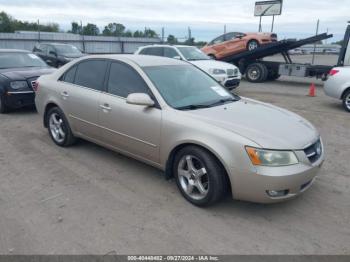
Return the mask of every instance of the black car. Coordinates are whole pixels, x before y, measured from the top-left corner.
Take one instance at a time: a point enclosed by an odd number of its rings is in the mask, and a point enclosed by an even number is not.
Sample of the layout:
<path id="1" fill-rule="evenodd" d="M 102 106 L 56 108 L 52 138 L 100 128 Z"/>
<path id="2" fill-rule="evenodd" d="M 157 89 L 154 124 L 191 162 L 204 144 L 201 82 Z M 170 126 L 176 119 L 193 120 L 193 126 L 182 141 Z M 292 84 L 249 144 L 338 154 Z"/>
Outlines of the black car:
<path id="1" fill-rule="evenodd" d="M 49 74 L 55 71 L 55 69 L 49 66 L 40 58 L 31 52 L 22 50 L 0 49 L 0 113 L 5 113 L 11 109 L 32 105 L 34 105 L 34 97 L 35 99 L 34 86 L 35 82 L 38 77 L 45 74 Z"/>
<path id="2" fill-rule="evenodd" d="M 58 68 L 74 59 L 84 56 L 84 54 L 76 47 L 72 45 L 67 44 L 53 43 L 39 43 L 34 47 L 33 52 L 34 53 L 40 57 L 49 65 Z"/>

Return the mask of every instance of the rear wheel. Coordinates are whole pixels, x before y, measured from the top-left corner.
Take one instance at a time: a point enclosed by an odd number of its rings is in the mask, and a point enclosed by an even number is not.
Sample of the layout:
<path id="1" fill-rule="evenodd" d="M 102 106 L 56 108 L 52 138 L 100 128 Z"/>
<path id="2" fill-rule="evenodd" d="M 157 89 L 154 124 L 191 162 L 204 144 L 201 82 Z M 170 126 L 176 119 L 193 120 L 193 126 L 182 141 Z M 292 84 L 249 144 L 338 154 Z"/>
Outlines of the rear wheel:
<path id="1" fill-rule="evenodd" d="M 224 171 L 220 164 L 213 155 L 201 148 L 194 146 L 189 146 L 180 150 L 175 157 L 173 168 L 173 170 L 178 188 L 184 197 L 193 204 L 199 206 L 207 206 L 213 204 L 221 199 L 225 193 L 227 186 L 227 182 Z"/>
<path id="2" fill-rule="evenodd" d="M 48 129 L 50 136 L 56 145 L 63 147 L 67 147 L 75 143 L 76 139 L 73 134 L 71 130 L 68 122 L 62 110 L 57 107 L 53 107 L 55 108 L 50 109 L 48 113 L 47 112 Z"/>
<path id="3" fill-rule="evenodd" d="M 346 91 L 346 92 L 343 97 L 343 106 L 346 111 L 350 112 L 350 90 Z"/>
<path id="4" fill-rule="evenodd" d="M 258 63 L 249 64 L 246 70 L 246 79 L 250 82 L 256 83 L 263 82 L 267 79 L 268 74 L 268 70 L 266 66 L 264 64 Z"/>
<path id="5" fill-rule="evenodd" d="M 259 46 L 259 42 L 256 40 L 250 40 L 247 45 L 247 50 L 250 51 L 257 49 Z"/>
<path id="6" fill-rule="evenodd" d="M 3 95 L 0 95 L 0 113 L 3 114 L 8 112 L 8 108 L 5 104 Z"/>

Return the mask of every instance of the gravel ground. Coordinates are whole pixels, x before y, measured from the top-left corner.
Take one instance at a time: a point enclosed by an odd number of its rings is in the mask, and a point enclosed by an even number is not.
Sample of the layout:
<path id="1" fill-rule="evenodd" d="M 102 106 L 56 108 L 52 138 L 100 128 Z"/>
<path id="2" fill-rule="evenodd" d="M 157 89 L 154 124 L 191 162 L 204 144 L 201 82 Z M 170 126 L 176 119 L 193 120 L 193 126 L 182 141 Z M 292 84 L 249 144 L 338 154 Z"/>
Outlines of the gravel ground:
<path id="1" fill-rule="evenodd" d="M 311 80 L 283 78 L 278 81 L 261 84 L 241 83 L 238 94 L 271 103 L 291 110 L 310 120 L 319 130 L 324 140 L 327 159 L 316 182 L 311 189 L 297 199 L 284 203 L 272 205 L 262 205 L 237 201 L 228 198 L 214 207 L 203 209 L 192 206 L 181 197 L 174 181 L 166 181 L 161 172 L 151 167 L 90 143 L 83 141 L 71 148 L 65 149 L 55 146 L 42 126 L 42 120 L 34 110 L 23 109 L 0 117 L 0 254 L 7 254 L 150 254 L 205 254 L 350 254 L 350 175 L 349 166 L 350 144 L 350 115 L 343 110 L 339 102 L 325 96 L 318 81 L 317 96 L 313 98 L 306 96 Z"/>

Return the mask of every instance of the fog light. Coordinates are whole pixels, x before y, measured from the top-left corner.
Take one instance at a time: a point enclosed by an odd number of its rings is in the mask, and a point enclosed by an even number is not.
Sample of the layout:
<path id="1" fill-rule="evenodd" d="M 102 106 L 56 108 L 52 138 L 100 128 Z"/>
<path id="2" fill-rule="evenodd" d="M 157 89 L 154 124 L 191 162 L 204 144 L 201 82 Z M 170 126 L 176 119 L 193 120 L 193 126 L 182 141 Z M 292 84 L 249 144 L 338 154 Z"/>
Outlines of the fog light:
<path id="1" fill-rule="evenodd" d="M 272 190 L 268 190 L 266 191 L 269 196 L 272 197 L 281 197 L 286 196 L 289 192 L 289 190 L 278 190 L 280 191 Z"/>

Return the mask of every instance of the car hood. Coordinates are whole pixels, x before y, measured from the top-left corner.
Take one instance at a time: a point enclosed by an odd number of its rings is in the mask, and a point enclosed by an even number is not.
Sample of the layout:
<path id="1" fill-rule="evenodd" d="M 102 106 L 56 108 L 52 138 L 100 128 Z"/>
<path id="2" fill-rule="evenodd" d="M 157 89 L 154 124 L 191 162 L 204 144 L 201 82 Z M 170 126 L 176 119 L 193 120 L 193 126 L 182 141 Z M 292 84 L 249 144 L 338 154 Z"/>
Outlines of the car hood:
<path id="1" fill-rule="evenodd" d="M 263 148 L 268 149 L 299 150 L 304 148 L 318 139 L 319 135 L 316 129 L 308 121 L 297 115 L 284 109 L 250 99 L 243 98 L 239 101 L 221 106 L 198 110 L 188 111 L 192 116 L 207 123 L 227 130 L 233 132 L 254 142 Z"/>
<path id="2" fill-rule="evenodd" d="M 197 61 L 188 61 L 192 64 L 198 67 L 207 72 L 210 70 L 208 69 L 222 69 L 226 71 L 228 69 L 237 69 L 237 67 L 231 64 L 223 62 L 212 60 L 199 60 Z"/>
<path id="3" fill-rule="evenodd" d="M 36 77 L 47 74 L 53 73 L 55 70 L 54 68 L 46 67 L 30 67 L 26 68 L 14 68 L 4 69 L 0 69 L 0 74 L 12 80 L 25 80 L 29 78 Z"/>

